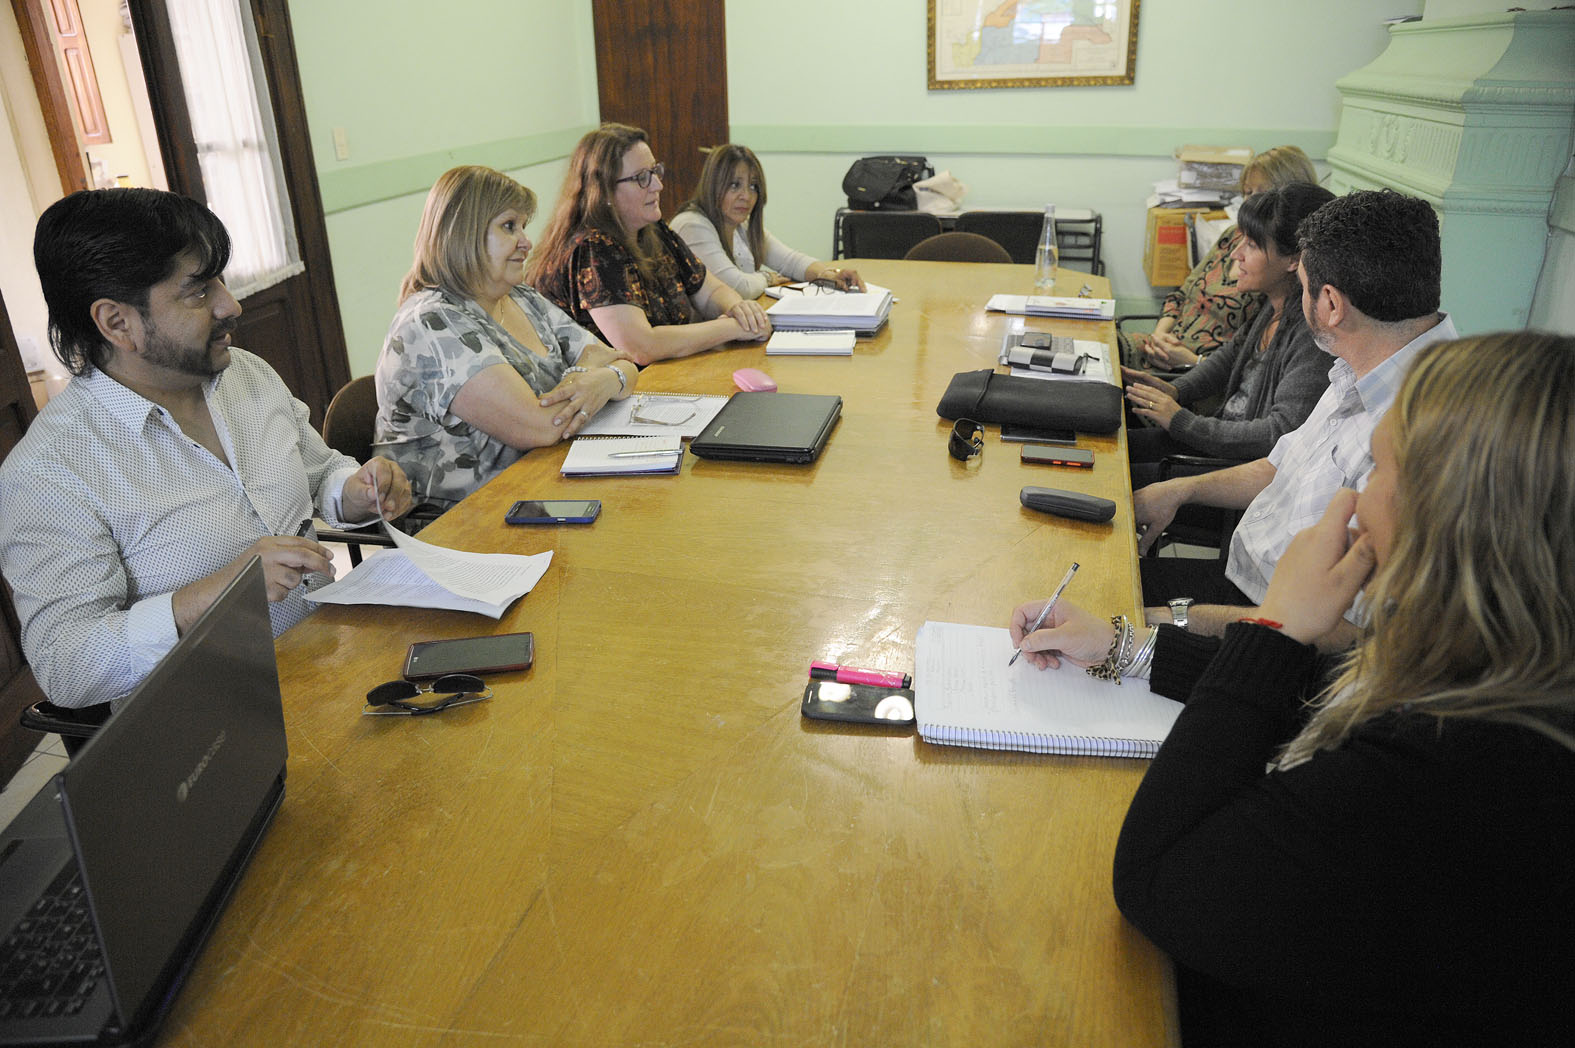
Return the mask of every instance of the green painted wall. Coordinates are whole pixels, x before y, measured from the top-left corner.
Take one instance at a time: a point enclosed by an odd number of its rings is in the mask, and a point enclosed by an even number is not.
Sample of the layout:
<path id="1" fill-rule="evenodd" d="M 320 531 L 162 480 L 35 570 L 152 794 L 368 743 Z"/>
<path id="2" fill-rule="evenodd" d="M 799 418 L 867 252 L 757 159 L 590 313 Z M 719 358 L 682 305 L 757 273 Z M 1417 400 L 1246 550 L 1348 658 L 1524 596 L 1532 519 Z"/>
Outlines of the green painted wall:
<path id="1" fill-rule="evenodd" d="M 555 198 L 571 146 L 598 118 L 593 35 L 588 1 L 580 0 L 449 0 L 437 6 L 422 0 L 315 0 L 291 5 L 291 13 L 313 149 L 327 217 L 327 225 L 352 374 L 370 374 L 384 338 L 399 283 L 410 264 L 413 238 L 428 188 L 439 174 L 457 164 L 480 163 L 502 169 L 537 192 L 541 205 L 533 232 L 539 229 Z M 336 159 L 335 128 L 343 128 L 349 159 Z"/>
<path id="2" fill-rule="evenodd" d="M 1121 87 L 934 91 L 926 90 L 926 5 L 918 0 L 801 0 L 789 7 L 752 0 L 727 0 L 729 101 L 733 137 L 763 154 L 771 185 L 770 225 L 787 243 L 823 257 L 830 253 L 832 213 L 841 201 L 840 180 L 852 159 L 867 152 L 920 151 L 969 185 L 972 206 L 1089 206 L 1104 214 L 1107 269 L 1125 310 L 1154 303 L 1140 267 L 1145 200 L 1154 181 L 1173 174 L 1172 149 L 1186 143 L 1298 144 L 1320 159 L 1333 142 L 1340 111 L 1334 80 L 1372 61 L 1388 41 L 1379 17 L 1420 13 L 1423 0 L 1391 0 L 1377 11 L 1369 1 L 1143 0 L 1135 85 Z M 598 120 L 590 0 L 450 0 L 438 8 L 416 0 L 336 0 L 291 5 L 312 142 L 322 189 L 353 374 L 367 374 L 374 367 L 427 186 L 453 163 L 481 162 L 506 170 L 536 191 L 550 211 L 572 142 Z M 344 128 L 350 159 L 335 158 L 334 128 Z"/>
<path id="3" fill-rule="evenodd" d="M 732 137 L 761 153 L 771 187 L 769 226 L 784 241 L 822 257 L 831 250 L 831 215 L 842 200 L 840 180 L 854 157 L 877 152 L 921 152 L 970 187 L 965 206 L 1038 208 L 1047 202 L 1098 210 L 1104 218 L 1104 258 L 1122 312 L 1155 303 L 1141 269 L 1145 203 L 1154 181 L 1174 176 L 1173 149 L 1184 144 L 1300 145 L 1319 161 L 1333 142 L 1341 108 L 1334 80 L 1370 62 L 1388 43 L 1380 17 L 1422 13 L 1422 0 L 1392 0 L 1377 10 L 1369 0 L 1264 3 L 1247 0 L 1142 0 L 1135 83 L 1119 87 L 927 90 L 926 5 L 918 0 L 802 0 L 787 19 L 778 7 L 753 0 L 727 0 Z"/>

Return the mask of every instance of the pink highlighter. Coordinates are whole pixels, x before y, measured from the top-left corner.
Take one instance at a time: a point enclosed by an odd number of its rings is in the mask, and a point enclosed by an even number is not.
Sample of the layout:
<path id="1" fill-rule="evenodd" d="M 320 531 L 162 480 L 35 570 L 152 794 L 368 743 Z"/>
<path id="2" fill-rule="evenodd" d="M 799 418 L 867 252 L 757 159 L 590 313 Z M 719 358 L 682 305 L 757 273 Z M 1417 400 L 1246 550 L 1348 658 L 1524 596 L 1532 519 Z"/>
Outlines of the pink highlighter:
<path id="1" fill-rule="evenodd" d="M 898 689 L 911 687 L 911 676 L 904 673 L 858 669 L 849 667 L 843 667 L 830 663 L 816 661 L 811 663 L 809 678 L 820 680 L 834 680 L 842 683 L 868 685 L 881 688 Z"/>
<path id="2" fill-rule="evenodd" d="M 777 385 L 771 377 L 759 369 L 753 368 L 740 368 L 733 373 L 734 382 L 741 391 L 771 392 L 777 390 Z"/>

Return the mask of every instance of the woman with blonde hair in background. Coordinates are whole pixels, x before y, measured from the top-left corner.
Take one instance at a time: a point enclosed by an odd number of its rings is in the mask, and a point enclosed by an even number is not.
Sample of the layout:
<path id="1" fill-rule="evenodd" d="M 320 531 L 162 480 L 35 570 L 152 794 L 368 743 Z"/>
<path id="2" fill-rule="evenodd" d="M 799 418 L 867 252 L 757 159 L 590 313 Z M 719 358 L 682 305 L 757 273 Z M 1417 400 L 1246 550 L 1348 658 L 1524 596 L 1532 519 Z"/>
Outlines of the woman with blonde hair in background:
<path id="1" fill-rule="evenodd" d="M 574 150 L 555 209 L 528 271 L 529 281 L 584 326 L 642 366 L 657 360 L 688 356 L 738 340 L 758 341 L 770 336 L 772 326 L 757 302 L 745 299 L 712 275 L 661 217 L 660 197 L 666 168 L 656 160 L 644 130 L 608 122 L 582 137 Z"/>
<path id="2" fill-rule="evenodd" d="M 609 400 L 626 398 L 638 378 L 637 367 L 591 335 L 543 296 L 521 282 L 531 244 L 524 231 L 537 206 L 532 191 L 492 168 L 468 166 L 446 171 L 430 190 L 416 238 L 413 264 L 400 289 L 399 303 L 376 367 L 378 405 L 373 446 L 403 466 L 419 499 L 447 508 L 529 451 L 572 436 Z"/>
<path id="3" fill-rule="evenodd" d="M 1117 844 L 1113 885 L 1120 910 L 1176 961 L 1186 1045 L 1549 1045 L 1566 1043 L 1575 1025 L 1575 909 L 1570 900 L 1575 838 L 1575 338 L 1519 332 L 1437 343 L 1423 349 L 1371 441 L 1375 468 L 1362 494 L 1342 490 L 1318 524 L 1297 536 L 1277 566 L 1256 616 L 1231 625 L 1136 793 Z M 1114 674 L 1137 668 L 1162 692 L 1174 687 L 1192 642 L 1170 625 L 1136 634 L 1069 605 L 1052 609 L 1052 628 L 1022 637 L 1039 604 L 1017 609 L 1012 632 L 1040 666 L 1066 659 Z M 1323 687 L 1313 643 L 1334 628 L 1361 590 L 1370 616 L 1362 637 L 1329 687 Z"/>
<path id="4" fill-rule="evenodd" d="M 670 224 L 711 273 L 746 299 L 757 299 L 768 287 L 793 281 L 828 280 L 843 290 L 864 290 L 863 282 L 855 270 L 839 268 L 787 247 L 765 230 L 766 181 L 761 163 L 750 148 L 732 143 L 715 146 L 709 153 L 693 196 Z"/>
<path id="5" fill-rule="evenodd" d="M 1183 370 L 1196 364 L 1200 358 L 1226 345 L 1236 333 L 1248 327 L 1264 304 L 1262 293 L 1239 290 L 1232 256 L 1242 244 L 1243 234 L 1235 224 L 1225 230 L 1180 286 L 1166 298 L 1153 333 L 1129 335 L 1130 349 L 1123 347 L 1123 359 L 1159 370 Z M 1318 183 L 1316 172 L 1306 153 L 1297 146 L 1277 146 L 1254 156 L 1244 167 L 1239 188 L 1244 197 L 1295 183 Z"/>

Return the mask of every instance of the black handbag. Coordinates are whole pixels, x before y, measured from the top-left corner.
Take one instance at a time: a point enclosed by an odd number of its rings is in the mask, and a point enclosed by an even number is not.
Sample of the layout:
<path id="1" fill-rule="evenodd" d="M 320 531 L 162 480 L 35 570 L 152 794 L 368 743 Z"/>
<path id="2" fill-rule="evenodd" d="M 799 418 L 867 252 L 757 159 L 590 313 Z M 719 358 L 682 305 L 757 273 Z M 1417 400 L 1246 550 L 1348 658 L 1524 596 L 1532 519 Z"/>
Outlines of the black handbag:
<path id="1" fill-rule="evenodd" d="M 1101 434 L 1116 432 L 1122 421 L 1122 390 L 1116 385 L 1102 381 L 1037 379 L 1006 375 L 987 369 L 955 374 L 936 409 L 939 416 L 946 419 L 968 418 L 979 422 L 1056 429 L 1071 429 L 1081 432 Z"/>
<path id="2" fill-rule="evenodd" d="M 851 165 L 842 182 L 843 191 L 847 195 L 849 208 L 856 210 L 917 210 L 917 199 L 913 184 L 933 176 L 935 171 L 924 156 L 875 156 L 861 158 Z"/>

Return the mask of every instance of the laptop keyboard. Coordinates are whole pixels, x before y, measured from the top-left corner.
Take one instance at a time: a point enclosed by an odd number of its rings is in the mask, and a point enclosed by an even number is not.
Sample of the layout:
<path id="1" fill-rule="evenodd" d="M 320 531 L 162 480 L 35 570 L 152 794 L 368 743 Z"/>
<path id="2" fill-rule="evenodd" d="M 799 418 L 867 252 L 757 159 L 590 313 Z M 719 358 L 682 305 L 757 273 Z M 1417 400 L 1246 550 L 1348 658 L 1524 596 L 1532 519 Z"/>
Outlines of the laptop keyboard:
<path id="1" fill-rule="evenodd" d="M 105 972 L 100 945 L 88 909 L 85 890 L 77 867 L 73 863 L 64 868 L 25 916 L 20 919 L 0 945 L 0 1020 L 77 1014 Z"/>

